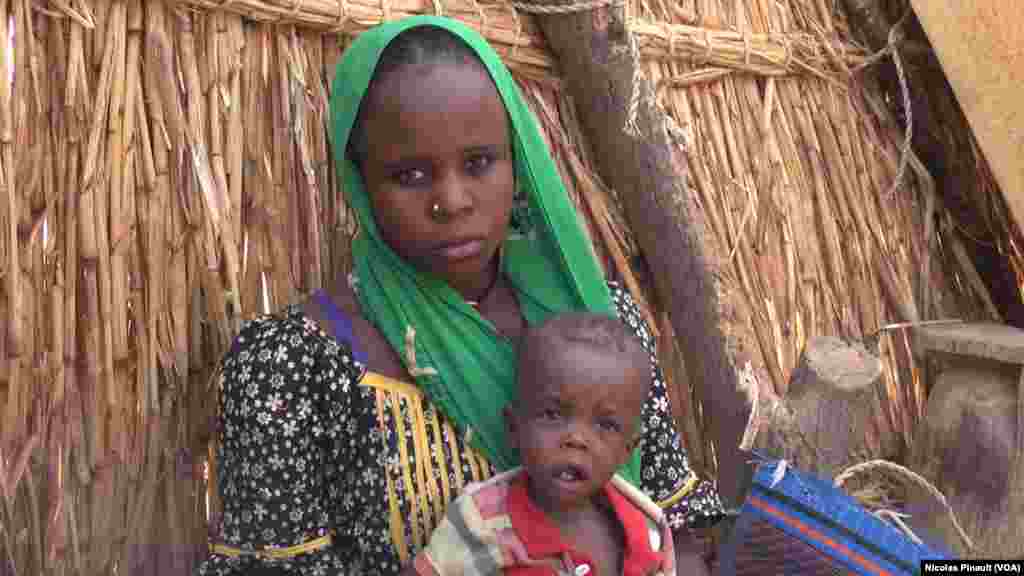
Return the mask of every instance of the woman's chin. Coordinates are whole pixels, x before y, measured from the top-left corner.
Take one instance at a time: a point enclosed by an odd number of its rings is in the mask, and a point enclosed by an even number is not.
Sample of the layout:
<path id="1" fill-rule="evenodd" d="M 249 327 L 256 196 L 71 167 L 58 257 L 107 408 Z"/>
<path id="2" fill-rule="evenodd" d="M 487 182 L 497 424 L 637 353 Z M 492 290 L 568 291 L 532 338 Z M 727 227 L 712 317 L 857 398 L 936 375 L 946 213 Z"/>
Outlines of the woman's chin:
<path id="1" fill-rule="evenodd" d="M 485 293 L 492 283 L 494 270 L 493 252 L 489 258 L 482 254 L 475 257 L 456 260 L 433 261 L 430 272 L 444 281 L 457 291 L 465 295 L 480 292 L 475 297 L 481 297 Z"/>

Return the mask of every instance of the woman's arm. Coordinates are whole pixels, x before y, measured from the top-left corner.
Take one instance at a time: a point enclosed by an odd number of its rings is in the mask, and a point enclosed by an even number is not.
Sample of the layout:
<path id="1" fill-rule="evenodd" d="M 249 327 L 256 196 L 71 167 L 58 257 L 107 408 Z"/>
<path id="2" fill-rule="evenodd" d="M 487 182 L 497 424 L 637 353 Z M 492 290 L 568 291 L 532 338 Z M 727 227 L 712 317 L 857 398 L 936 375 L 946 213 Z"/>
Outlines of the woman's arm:
<path id="1" fill-rule="evenodd" d="M 224 511 L 223 526 L 217 540 L 232 548 L 293 545 L 309 534 L 326 534 L 331 528 L 332 503 L 325 497 L 335 480 L 324 470 L 325 450 L 330 450 L 331 465 L 326 470 L 345 469 L 347 443 L 335 441 L 344 431 L 339 424 L 349 408 L 350 391 L 359 371 L 342 360 L 346 357 L 305 318 L 292 314 L 260 317 L 243 326 L 223 362 L 219 397 L 219 490 Z"/>
<path id="2" fill-rule="evenodd" d="M 724 510 L 714 485 L 698 477 L 691 468 L 673 417 L 664 380 L 656 357 L 654 340 L 635 303 L 627 292 L 615 285 L 610 285 L 619 316 L 637 335 L 650 355 L 653 381 L 643 415 L 643 427 L 641 445 L 642 489 L 663 508 L 671 528 L 680 541 L 680 549 L 686 548 L 684 540 L 693 540 L 686 534 L 687 529 L 711 526 L 724 516 Z"/>

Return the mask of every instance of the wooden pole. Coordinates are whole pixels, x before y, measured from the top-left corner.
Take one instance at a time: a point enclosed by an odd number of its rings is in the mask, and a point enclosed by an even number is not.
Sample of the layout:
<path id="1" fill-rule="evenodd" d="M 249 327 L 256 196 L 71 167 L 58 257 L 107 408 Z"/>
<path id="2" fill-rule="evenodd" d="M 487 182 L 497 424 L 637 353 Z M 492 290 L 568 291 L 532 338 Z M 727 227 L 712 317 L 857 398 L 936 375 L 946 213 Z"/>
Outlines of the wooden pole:
<path id="1" fill-rule="evenodd" d="M 1024 142 L 1024 107 L 1019 98 L 1019 88 L 1024 79 L 1024 54 L 1019 47 L 1024 36 L 1014 24 L 1024 19 L 1024 4 L 1011 0 L 996 0 L 980 3 L 965 3 L 931 0 L 911 0 L 911 4 L 941 63 L 944 71 L 992 169 L 995 178 L 1003 192 L 1007 206 L 1019 229 L 1024 233 L 1024 167 L 1018 158 Z M 946 26 L 952 17 L 958 26 Z"/>
<path id="2" fill-rule="evenodd" d="M 668 311 L 683 354 L 686 371 L 711 418 L 710 432 L 716 446 L 719 490 L 727 506 L 739 505 L 745 457 L 738 448 L 751 409 L 741 379 L 757 343 L 750 332 L 740 292 L 729 292 L 718 279 L 729 265 L 696 198 L 684 185 L 685 166 L 674 158 L 674 145 L 667 130 L 664 116 L 648 103 L 654 100 L 650 84 L 642 77 L 638 78 L 641 97 L 636 120 L 640 135 L 636 138 L 624 132 L 638 59 L 631 58 L 621 8 L 601 8 L 593 11 L 564 14 L 538 15 L 538 22 L 564 73 L 564 81 L 575 100 L 582 123 L 593 148 L 600 175 L 621 196 L 627 218 L 653 274 L 656 292 L 662 307 Z M 760 367 L 756 372 L 763 387 L 769 383 L 766 372 Z"/>

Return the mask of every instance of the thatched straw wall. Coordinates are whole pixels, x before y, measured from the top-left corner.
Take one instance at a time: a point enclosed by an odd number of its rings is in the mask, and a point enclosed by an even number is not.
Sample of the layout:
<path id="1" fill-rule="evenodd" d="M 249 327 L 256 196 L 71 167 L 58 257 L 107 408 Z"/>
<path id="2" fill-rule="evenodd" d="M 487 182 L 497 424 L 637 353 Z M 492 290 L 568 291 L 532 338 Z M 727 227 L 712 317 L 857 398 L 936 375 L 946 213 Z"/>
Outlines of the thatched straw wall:
<path id="1" fill-rule="evenodd" d="M 345 269 L 350 223 L 336 190 L 324 127 L 332 68 L 350 36 L 383 19 L 429 11 L 459 17 L 482 30 L 513 67 L 605 262 L 641 296 L 648 284 L 631 238 L 613 193 L 600 185 L 569 98 L 560 90 L 557 70 L 532 20 L 500 2 L 399 0 L 282 1 L 0 0 L 0 39 L 13 34 L 14 50 L 0 56 L 0 91 L 0 268 L 3 278 L 0 392 L 0 565 L 21 574 L 109 574 L 183 574 L 202 551 L 206 536 L 207 468 L 215 405 L 210 376 L 240 320 L 283 305 L 337 277 Z M 977 305 L 948 278 L 962 272 L 944 258 L 925 214 L 933 204 L 921 180 L 909 173 L 899 190 L 889 193 L 900 157 L 898 131 L 869 81 L 847 72 L 866 61 L 830 0 L 680 0 L 673 4 L 634 2 L 637 28 L 646 73 L 661 85 L 662 105 L 687 135 L 678 142 L 690 187 L 712 220 L 716 255 L 729 263 L 721 289 L 742 292 L 749 303 L 749 332 L 761 359 L 757 367 L 781 392 L 803 344 L 813 334 L 835 334 L 861 339 L 891 321 L 962 316 Z M 890 416 L 907 431 L 920 410 L 922 386 L 902 332 L 888 332 L 879 341 L 889 369 Z M 700 399 L 681 381 L 674 392 L 694 459 L 712 473 L 715 467 L 701 426 Z M 669 373 L 681 374 L 668 330 L 656 307 L 648 315 L 660 327 Z"/>

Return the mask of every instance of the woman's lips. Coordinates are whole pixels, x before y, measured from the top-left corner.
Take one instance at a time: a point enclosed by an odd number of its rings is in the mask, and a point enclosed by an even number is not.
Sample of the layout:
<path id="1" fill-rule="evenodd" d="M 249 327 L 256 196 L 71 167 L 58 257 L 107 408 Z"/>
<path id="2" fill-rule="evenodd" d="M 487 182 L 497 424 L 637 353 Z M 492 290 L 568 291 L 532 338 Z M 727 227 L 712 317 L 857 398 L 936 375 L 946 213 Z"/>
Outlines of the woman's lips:
<path id="1" fill-rule="evenodd" d="M 474 258 L 480 255 L 483 250 L 483 241 L 474 239 L 446 244 L 437 249 L 437 253 L 449 261 L 459 261 Z"/>

